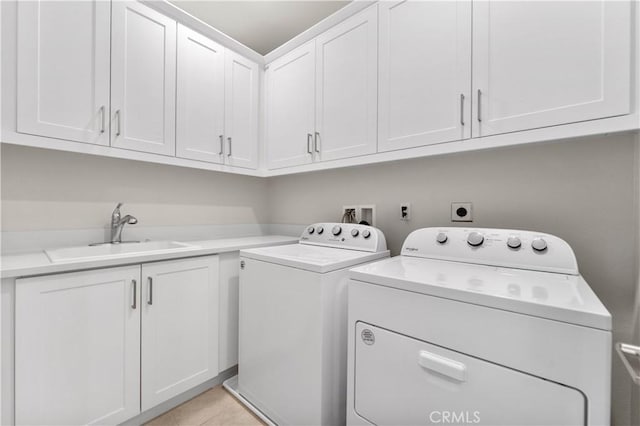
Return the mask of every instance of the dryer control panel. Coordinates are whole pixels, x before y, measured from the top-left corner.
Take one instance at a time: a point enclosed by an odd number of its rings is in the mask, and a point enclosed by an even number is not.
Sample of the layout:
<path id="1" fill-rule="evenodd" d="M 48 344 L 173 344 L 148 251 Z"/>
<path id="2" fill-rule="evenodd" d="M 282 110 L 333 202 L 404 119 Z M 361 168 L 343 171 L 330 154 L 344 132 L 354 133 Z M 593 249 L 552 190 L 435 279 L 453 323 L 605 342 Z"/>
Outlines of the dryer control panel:
<path id="1" fill-rule="evenodd" d="M 305 244 L 331 247 L 364 251 L 371 252 L 379 252 L 387 250 L 386 241 L 383 233 L 375 227 L 350 223 L 316 223 L 306 227 L 301 236 L 299 242 Z"/>
<path id="2" fill-rule="evenodd" d="M 565 241 L 553 235 L 536 232 L 519 230 L 478 228 L 425 228 L 414 231 L 406 239 L 402 248 L 402 255 L 409 256 L 513 268 L 578 275 L 578 270 L 577 262 L 573 251 Z"/>

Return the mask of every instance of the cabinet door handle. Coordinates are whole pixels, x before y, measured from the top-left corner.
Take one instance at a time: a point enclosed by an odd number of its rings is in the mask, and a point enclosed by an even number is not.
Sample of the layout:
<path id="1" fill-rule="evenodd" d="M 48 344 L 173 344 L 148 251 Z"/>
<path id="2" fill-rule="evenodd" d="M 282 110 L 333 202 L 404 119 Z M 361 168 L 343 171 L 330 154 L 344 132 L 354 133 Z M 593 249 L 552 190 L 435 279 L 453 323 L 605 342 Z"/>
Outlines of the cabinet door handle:
<path id="1" fill-rule="evenodd" d="M 137 307 L 137 282 L 134 278 L 134 280 L 132 280 L 133 292 L 133 302 L 131 306 L 131 308 L 135 310 Z"/>
<path id="2" fill-rule="evenodd" d="M 308 133 L 307 136 L 307 150 L 308 154 L 313 154 L 312 147 L 312 141 L 313 135 L 310 133 Z"/>
<path id="3" fill-rule="evenodd" d="M 116 118 L 116 136 L 120 136 L 121 134 L 121 115 L 120 110 L 116 110 L 115 114 Z"/>
<path id="4" fill-rule="evenodd" d="M 319 139 L 320 135 L 319 132 L 315 132 L 314 139 L 314 149 L 316 153 L 320 153 L 319 143 Z"/>
<path id="5" fill-rule="evenodd" d="M 481 114 L 481 97 L 482 93 L 480 89 L 478 89 L 477 92 L 477 118 L 478 122 L 481 122 L 482 121 Z"/>
<path id="6" fill-rule="evenodd" d="M 221 133 L 221 135 L 219 135 L 219 155 L 223 155 L 224 146 L 224 142 L 223 141 L 224 137 Z"/>
<path id="7" fill-rule="evenodd" d="M 148 277 L 148 282 L 149 286 L 148 291 L 148 299 L 147 301 L 148 305 L 152 305 L 153 303 L 153 279 L 152 277 Z"/>
<path id="8" fill-rule="evenodd" d="M 228 149 L 227 156 L 230 157 L 231 157 L 232 153 L 232 139 L 231 137 L 227 137 L 228 143 Z"/>
<path id="9" fill-rule="evenodd" d="M 102 135 L 105 131 L 105 107 L 104 105 L 100 107 L 100 108 L 101 119 L 100 117 L 101 122 L 100 132 Z"/>
<path id="10" fill-rule="evenodd" d="M 460 123 L 463 127 L 465 125 L 464 118 L 464 101 L 465 97 L 464 94 L 460 94 Z"/>

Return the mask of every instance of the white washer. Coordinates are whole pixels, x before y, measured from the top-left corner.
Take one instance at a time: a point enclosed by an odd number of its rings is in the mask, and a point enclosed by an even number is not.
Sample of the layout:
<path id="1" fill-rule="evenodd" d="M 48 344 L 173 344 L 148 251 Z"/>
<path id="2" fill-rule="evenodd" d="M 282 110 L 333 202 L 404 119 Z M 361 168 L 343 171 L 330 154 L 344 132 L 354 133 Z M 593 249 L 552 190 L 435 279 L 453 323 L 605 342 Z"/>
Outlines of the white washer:
<path id="1" fill-rule="evenodd" d="M 493 229 L 426 228 L 415 231 L 406 238 L 400 256 L 352 269 L 349 287 L 349 311 L 347 423 L 353 425 L 419 424 L 554 425 L 605 425 L 610 423 L 611 316 L 579 273 L 573 252 L 566 242 L 552 235 L 522 231 Z"/>
<path id="2" fill-rule="evenodd" d="M 236 380 L 228 380 L 225 385 L 262 418 L 276 424 L 305 425 L 338 425 L 345 424 L 347 351 L 346 347 L 347 323 L 347 285 L 349 268 L 389 256 L 383 233 L 376 228 L 354 224 L 321 223 L 308 226 L 297 244 L 246 250 L 241 250 L 239 348 L 239 372 Z"/>

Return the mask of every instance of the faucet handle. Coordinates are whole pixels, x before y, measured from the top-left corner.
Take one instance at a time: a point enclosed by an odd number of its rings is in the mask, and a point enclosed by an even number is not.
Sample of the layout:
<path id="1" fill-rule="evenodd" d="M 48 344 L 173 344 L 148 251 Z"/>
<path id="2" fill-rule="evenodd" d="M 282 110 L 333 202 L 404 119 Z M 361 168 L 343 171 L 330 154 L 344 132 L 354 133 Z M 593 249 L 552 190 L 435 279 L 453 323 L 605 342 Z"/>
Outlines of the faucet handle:
<path id="1" fill-rule="evenodd" d="M 120 202 L 118 202 L 117 205 L 113 211 L 113 214 L 119 213 L 120 208 L 122 207 L 124 203 Z"/>

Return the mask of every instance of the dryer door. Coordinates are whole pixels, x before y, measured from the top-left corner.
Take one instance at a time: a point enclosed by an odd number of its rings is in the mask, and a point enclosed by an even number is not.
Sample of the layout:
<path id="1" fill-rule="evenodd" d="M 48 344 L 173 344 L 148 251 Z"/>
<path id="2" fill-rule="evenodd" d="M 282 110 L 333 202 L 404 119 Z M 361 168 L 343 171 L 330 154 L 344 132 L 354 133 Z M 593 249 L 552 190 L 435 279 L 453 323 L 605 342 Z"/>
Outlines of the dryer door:
<path id="1" fill-rule="evenodd" d="M 355 410 L 361 417 L 376 425 L 460 424 L 505 425 L 585 425 L 586 402 L 583 394 L 574 389 L 489 362 L 382 329 L 359 321 L 356 325 L 355 360 Z"/>

